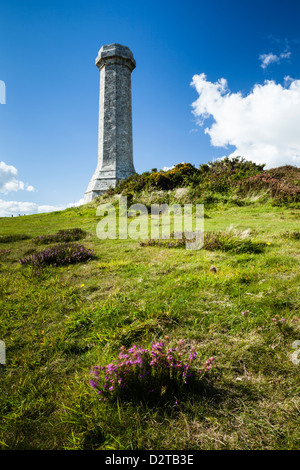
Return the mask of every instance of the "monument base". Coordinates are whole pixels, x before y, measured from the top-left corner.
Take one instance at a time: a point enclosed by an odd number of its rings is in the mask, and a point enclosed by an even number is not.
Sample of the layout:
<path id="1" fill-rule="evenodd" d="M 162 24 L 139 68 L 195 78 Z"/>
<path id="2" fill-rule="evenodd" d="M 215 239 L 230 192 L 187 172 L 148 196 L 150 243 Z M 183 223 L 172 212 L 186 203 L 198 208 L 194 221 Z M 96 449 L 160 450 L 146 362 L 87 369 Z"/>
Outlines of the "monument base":
<path id="1" fill-rule="evenodd" d="M 118 183 L 122 180 L 127 178 L 136 172 L 133 170 L 109 170 L 105 171 L 101 170 L 96 170 L 92 178 L 84 195 L 84 203 L 88 203 L 97 197 L 105 193 L 109 188 L 115 188 Z"/>
<path id="2" fill-rule="evenodd" d="M 85 192 L 84 195 L 84 204 L 94 201 L 92 200 L 102 195 L 106 191 L 92 191 L 88 192 Z"/>

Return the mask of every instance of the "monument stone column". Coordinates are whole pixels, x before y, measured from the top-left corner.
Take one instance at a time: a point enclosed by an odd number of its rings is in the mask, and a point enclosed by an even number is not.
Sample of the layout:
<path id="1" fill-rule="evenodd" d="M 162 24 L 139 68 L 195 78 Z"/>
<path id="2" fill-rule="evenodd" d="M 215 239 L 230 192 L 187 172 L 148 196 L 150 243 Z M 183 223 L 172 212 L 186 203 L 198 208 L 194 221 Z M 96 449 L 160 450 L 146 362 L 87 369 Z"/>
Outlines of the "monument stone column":
<path id="1" fill-rule="evenodd" d="M 132 52 L 128 47 L 117 44 L 109 44 L 101 47 L 95 62 L 100 71 L 99 127 L 98 136 L 98 163 L 84 196 L 85 203 L 90 202 L 111 187 L 115 187 L 119 180 L 124 179 L 135 173 L 133 161 L 132 124 L 131 74 L 136 65 Z"/>

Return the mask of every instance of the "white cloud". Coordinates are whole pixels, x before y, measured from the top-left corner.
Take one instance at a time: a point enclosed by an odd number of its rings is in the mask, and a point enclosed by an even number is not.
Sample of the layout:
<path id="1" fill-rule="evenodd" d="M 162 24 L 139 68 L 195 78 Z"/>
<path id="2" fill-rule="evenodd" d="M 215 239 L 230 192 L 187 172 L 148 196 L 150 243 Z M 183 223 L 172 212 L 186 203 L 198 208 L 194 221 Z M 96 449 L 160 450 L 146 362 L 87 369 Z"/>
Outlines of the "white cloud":
<path id="1" fill-rule="evenodd" d="M 67 204 L 54 206 L 55 205 L 42 205 L 32 202 L 8 201 L 0 199 L 0 217 L 9 217 L 13 216 L 34 214 L 46 212 L 50 212 L 63 210 L 69 207 L 75 207 L 84 204 L 84 198 L 76 202 Z M 13 191 L 25 190 L 29 192 L 33 192 L 37 190 L 31 185 L 28 185 L 18 179 L 18 171 L 14 166 L 5 164 L 2 160 L 0 163 L 0 193 L 7 194 Z"/>
<path id="2" fill-rule="evenodd" d="M 166 167 L 168 166 L 163 167 L 163 171 L 166 172 L 171 170 L 174 169 L 177 164 L 173 165 L 170 167 Z M 180 162 L 180 164 L 184 164 L 186 162 Z"/>
<path id="3" fill-rule="evenodd" d="M 201 127 L 209 116 L 215 120 L 211 125 L 205 129 L 205 133 L 209 135 L 213 146 L 224 147 L 231 145 L 237 149 L 229 156 L 239 155 L 257 163 L 265 163 L 267 168 L 290 164 L 300 166 L 300 81 L 286 77 L 284 86 L 273 81 L 265 81 L 263 85 L 256 84 L 248 95 L 244 96 L 239 92 L 232 94 L 228 88 L 227 81 L 223 78 L 214 83 L 207 80 L 204 73 L 194 76 L 191 85 L 199 92 L 199 97 L 192 105 L 194 115 L 198 118 L 198 123 Z"/>
<path id="4" fill-rule="evenodd" d="M 52 205 L 39 205 L 35 203 L 29 202 L 7 201 L 0 199 L 0 217 L 9 217 L 13 216 L 35 214 L 49 212 L 58 211 L 63 210 L 70 207 L 76 207 L 84 204 L 84 199 L 80 199 L 80 200 L 76 202 L 63 205 L 54 206 Z"/>
<path id="5" fill-rule="evenodd" d="M 6 194 L 13 191 L 25 190 L 28 191 L 35 191 L 35 188 L 31 185 L 25 185 L 23 181 L 21 181 L 17 178 L 18 172 L 15 167 L 11 165 L 7 165 L 5 162 L 1 161 L 0 164 L 0 193 Z"/>
<path id="6" fill-rule="evenodd" d="M 291 52 L 290 51 L 286 51 L 278 55 L 272 53 L 266 54 L 261 54 L 259 57 L 260 62 L 261 60 L 261 67 L 264 69 L 266 69 L 270 64 L 275 63 L 280 63 L 281 59 L 286 59 L 290 58 L 291 54 Z"/>

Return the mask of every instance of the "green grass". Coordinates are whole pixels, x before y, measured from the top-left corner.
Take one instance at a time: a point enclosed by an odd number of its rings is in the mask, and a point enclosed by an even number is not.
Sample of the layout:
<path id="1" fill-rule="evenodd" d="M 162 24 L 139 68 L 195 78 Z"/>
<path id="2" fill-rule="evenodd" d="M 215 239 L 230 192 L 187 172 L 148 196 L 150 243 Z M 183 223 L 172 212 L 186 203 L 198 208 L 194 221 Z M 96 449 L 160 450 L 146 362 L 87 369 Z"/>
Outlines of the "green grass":
<path id="1" fill-rule="evenodd" d="M 141 246 L 138 240 L 99 240 L 96 235 L 96 202 L 89 205 L 54 213 L 1 219 L 0 235 L 15 238 L 1 243 L 0 270 L 0 339 L 6 343 L 6 365 L 0 365 L 1 394 L 0 399 L 0 447 L 4 449 L 144 449 L 148 450 L 211 449 L 299 449 L 299 395 L 299 365 L 292 362 L 293 342 L 300 339 L 299 306 L 299 237 L 281 235 L 287 232 L 291 234 L 299 232 L 299 210 L 293 208 L 254 203 L 244 206 L 219 206 L 206 211 L 205 231 L 217 233 L 248 232 L 252 242 L 263 250 L 228 251 L 220 249 L 192 251 L 154 246 Z M 211 356 L 215 356 L 216 366 L 214 375 L 197 393 L 192 390 L 182 400 L 152 403 L 136 400 L 100 403 L 97 395 L 89 384 L 89 371 L 94 364 L 106 365 L 118 356 L 120 346 L 149 345 L 153 340 L 166 337 L 175 343 L 184 338 L 187 348 L 196 346 L 199 364 Z M 40 251 L 33 238 L 78 227 L 87 232 L 83 246 L 94 251 L 94 258 L 86 262 L 62 267 L 45 267 L 38 277 L 29 266 L 20 266 L 18 259 Z M 213 264 L 217 272 L 209 271 Z"/>

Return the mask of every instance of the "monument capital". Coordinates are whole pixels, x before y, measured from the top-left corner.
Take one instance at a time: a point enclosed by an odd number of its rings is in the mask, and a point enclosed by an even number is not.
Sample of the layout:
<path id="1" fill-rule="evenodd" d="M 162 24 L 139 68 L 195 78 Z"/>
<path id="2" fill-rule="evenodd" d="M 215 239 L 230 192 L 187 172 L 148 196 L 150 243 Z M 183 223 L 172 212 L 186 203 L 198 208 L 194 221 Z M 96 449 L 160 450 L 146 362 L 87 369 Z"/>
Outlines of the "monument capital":
<path id="1" fill-rule="evenodd" d="M 111 44 L 102 46 L 98 53 L 95 63 L 100 70 L 105 65 L 109 63 L 118 63 L 121 65 L 127 65 L 132 72 L 136 66 L 136 62 L 130 49 L 126 46 L 115 43 Z"/>

